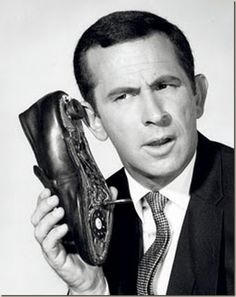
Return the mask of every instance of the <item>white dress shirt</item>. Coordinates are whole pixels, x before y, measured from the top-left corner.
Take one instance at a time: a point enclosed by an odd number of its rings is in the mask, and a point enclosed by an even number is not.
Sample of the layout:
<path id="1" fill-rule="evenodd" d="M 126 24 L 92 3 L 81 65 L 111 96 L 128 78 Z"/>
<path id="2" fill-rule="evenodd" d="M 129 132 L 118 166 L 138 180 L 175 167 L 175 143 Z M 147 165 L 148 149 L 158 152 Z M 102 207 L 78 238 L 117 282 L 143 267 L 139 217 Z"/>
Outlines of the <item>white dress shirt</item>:
<path id="1" fill-rule="evenodd" d="M 194 165 L 196 157 L 196 152 L 191 161 L 180 175 L 169 184 L 160 190 L 158 191 L 169 199 L 165 207 L 164 212 L 169 224 L 171 234 L 170 239 L 166 253 L 159 266 L 154 278 L 154 286 L 153 290 L 155 295 L 166 295 L 168 285 L 175 255 L 182 225 L 190 198 L 189 192 L 192 178 Z M 155 239 L 156 233 L 156 227 L 150 207 L 146 201 L 141 198 L 151 190 L 145 188 L 132 178 L 130 174 L 125 170 L 128 180 L 129 188 L 132 200 L 136 211 L 142 222 L 143 232 L 143 237 L 144 251 L 145 253 Z"/>

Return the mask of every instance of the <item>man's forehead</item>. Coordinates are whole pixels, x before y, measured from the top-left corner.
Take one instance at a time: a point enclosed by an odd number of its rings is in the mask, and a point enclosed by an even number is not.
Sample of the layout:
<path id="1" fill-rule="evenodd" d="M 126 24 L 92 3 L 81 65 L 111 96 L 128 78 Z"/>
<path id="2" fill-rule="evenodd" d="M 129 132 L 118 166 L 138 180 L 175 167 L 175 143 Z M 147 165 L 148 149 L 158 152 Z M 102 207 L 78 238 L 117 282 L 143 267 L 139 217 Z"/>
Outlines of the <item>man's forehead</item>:
<path id="1" fill-rule="evenodd" d="M 89 49 L 86 54 L 86 60 L 89 70 L 96 76 L 96 74 L 102 75 L 111 75 L 115 76 L 120 75 L 133 75 L 137 71 L 149 72 L 151 70 L 161 68 L 165 65 L 173 66 L 177 61 L 174 49 L 170 41 L 165 36 L 158 34 L 156 34 L 144 39 L 142 38 L 113 45 L 106 48 L 99 46 Z M 100 77 L 95 77 L 97 81 Z"/>
<path id="2" fill-rule="evenodd" d="M 166 35 L 161 33 L 156 32 L 152 34 L 142 37 L 129 40 L 124 40 L 126 41 L 116 43 L 107 47 L 103 47 L 99 45 L 94 46 L 88 49 L 86 53 L 86 55 L 90 61 L 92 55 L 93 56 L 100 56 L 101 58 L 105 55 L 109 55 L 110 51 L 112 54 L 116 53 L 122 55 L 121 54 L 129 56 L 136 56 L 138 55 L 137 50 L 135 50 L 137 47 L 142 48 L 142 47 L 146 49 L 148 48 L 152 49 L 156 44 L 156 49 L 167 48 L 165 47 L 172 48 L 172 50 L 174 50 L 174 46 L 173 44 Z M 117 56 L 113 58 L 117 59 Z"/>
<path id="3" fill-rule="evenodd" d="M 156 79 L 160 76 L 166 75 L 174 75 L 179 76 L 178 69 L 174 67 L 172 63 L 168 63 L 167 61 L 154 61 L 149 63 L 138 63 L 131 65 L 120 65 L 116 70 L 118 71 L 112 71 L 112 69 L 103 72 L 103 76 L 97 77 L 96 82 L 99 83 L 104 83 L 109 77 L 109 81 L 113 81 L 113 84 L 118 83 L 116 84 L 125 83 L 133 84 L 143 81 L 150 85 L 152 81 Z"/>

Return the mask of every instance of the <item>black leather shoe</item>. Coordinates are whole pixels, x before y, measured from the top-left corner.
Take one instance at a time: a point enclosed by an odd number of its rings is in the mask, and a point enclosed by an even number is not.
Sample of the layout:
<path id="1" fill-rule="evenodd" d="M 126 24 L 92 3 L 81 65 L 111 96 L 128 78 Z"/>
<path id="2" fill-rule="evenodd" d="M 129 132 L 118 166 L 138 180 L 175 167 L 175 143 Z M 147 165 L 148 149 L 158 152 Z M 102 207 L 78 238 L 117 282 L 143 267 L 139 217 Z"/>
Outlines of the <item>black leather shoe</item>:
<path id="1" fill-rule="evenodd" d="M 68 224 L 69 230 L 69 234 L 65 237 L 64 244 L 67 249 L 75 247 L 83 260 L 92 265 L 100 265 L 105 261 L 111 236 L 113 215 L 112 197 L 103 177 L 94 160 L 85 137 L 81 120 L 87 121 L 86 114 L 80 103 L 76 100 L 71 98 L 65 93 L 61 91 L 48 94 L 39 100 L 24 112 L 19 115 L 20 121 L 24 131 L 31 145 L 37 160 L 39 167 L 34 165 L 34 171 L 44 185 L 51 190 L 52 194 L 56 194 L 59 198 L 60 204 L 65 210 L 65 216 L 64 221 Z"/>

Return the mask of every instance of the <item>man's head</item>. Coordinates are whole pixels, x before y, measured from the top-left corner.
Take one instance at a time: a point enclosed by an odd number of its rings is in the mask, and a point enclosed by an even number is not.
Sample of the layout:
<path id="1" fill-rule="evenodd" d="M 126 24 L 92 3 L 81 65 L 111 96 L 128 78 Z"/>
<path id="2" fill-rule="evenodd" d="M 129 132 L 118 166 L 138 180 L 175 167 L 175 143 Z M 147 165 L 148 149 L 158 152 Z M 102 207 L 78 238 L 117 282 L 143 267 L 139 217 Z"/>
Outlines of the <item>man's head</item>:
<path id="1" fill-rule="evenodd" d="M 156 32 L 157 33 L 164 34 L 172 43 L 179 63 L 186 73 L 190 81 L 193 91 L 195 91 L 194 70 L 194 60 L 189 43 L 180 29 L 176 26 L 165 19 L 149 12 L 139 11 L 120 11 L 112 13 L 101 18 L 85 31 L 78 43 L 74 55 L 74 73 L 83 98 L 87 101 L 96 109 L 96 104 L 93 92 L 96 82 L 95 82 L 91 71 L 88 67 L 86 59 L 86 52 L 90 49 L 100 46 L 105 48 L 125 42 L 149 36 Z"/>
<path id="2" fill-rule="evenodd" d="M 87 102 L 82 103 L 87 107 L 91 130 L 98 139 L 103 140 L 109 137 L 114 145 L 125 167 L 135 179 L 149 188 L 156 189 L 164 186 L 176 177 L 187 165 L 193 156 L 197 143 L 197 136 L 196 119 L 202 115 L 206 96 L 207 84 L 204 75 L 194 76 L 194 70 L 192 54 L 187 42 L 183 36 L 176 38 L 177 33 L 173 34 L 172 38 L 163 33 L 163 30 L 169 31 L 177 31 L 173 25 L 167 25 L 166 21 L 158 18 L 163 29 L 160 33 L 155 30 L 136 38 L 128 38 L 122 42 L 108 43 L 106 39 L 100 38 L 101 45 L 89 46 L 81 60 L 86 70 L 86 75 L 82 76 L 82 80 L 89 74 L 90 93 L 92 101 L 91 105 Z M 145 31 L 141 25 L 127 18 L 128 14 L 141 17 L 142 12 L 125 12 L 125 23 L 130 22 L 132 34 L 136 30 L 140 35 Z M 184 52 L 178 53 L 173 38 L 184 43 L 183 49 L 188 48 L 188 54 L 190 58 L 186 59 Z M 92 106 L 95 101 L 97 113 Z M 116 27 L 122 31 L 121 35 L 124 36 L 121 26 Z M 144 13 L 148 23 L 148 14 Z M 82 92 L 86 100 L 88 95 Z M 151 20 L 156 18 L 151 15 Z M 119 13 L 112 15 L 117 17 Z M 82 85 L 87 82 L 82 81 Z M 111 14 L 108 18 L 112 18 Z"/>

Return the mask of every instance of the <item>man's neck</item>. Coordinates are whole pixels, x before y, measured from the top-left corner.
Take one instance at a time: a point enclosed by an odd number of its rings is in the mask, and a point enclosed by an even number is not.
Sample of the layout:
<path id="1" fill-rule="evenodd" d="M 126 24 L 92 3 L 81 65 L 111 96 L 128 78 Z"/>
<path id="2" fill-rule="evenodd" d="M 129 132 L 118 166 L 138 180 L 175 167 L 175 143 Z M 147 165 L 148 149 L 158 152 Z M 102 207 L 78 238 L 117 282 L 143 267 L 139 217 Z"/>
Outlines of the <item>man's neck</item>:
<path id="1" fill-rule="evenodd" d="M 165 187 L 173 181 L 179 176 L 180 176 L 187 166 L 189 165 L 196 153 L 197 152 L 195 152 L 182 168 L 173 173 L 168 176 L 169 175 L 163 176 L 145 176 L 140 174 L 139 172 L 131 170 L 131 168 L 125 168 L 129 175 L 140 184 L 145 188 L 151 191 L 158 191 Z"/>

